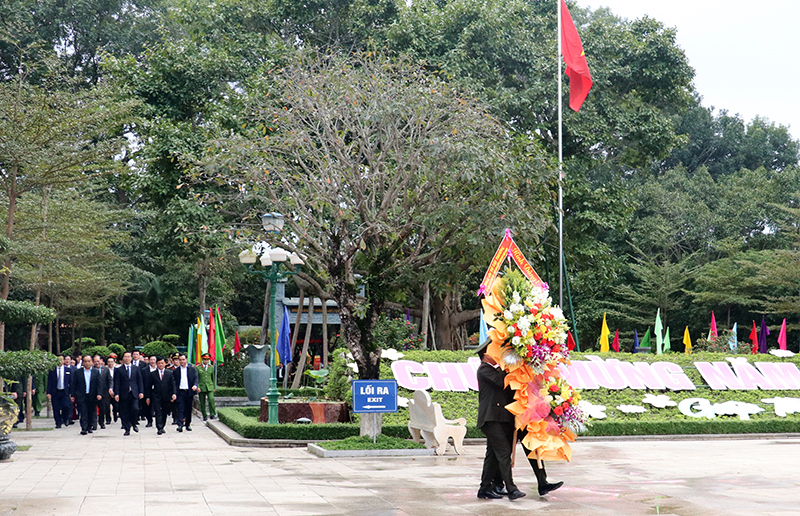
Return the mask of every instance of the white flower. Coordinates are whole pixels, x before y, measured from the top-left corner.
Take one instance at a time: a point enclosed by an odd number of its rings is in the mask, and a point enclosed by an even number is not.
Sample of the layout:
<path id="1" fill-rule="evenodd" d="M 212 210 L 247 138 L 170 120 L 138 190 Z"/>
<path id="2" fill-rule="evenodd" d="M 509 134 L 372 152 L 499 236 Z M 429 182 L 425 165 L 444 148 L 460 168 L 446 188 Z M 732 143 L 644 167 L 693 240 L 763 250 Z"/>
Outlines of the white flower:
<path id="1" fill-rule="evenodd" d="M 554 398 L 550 395 L 548 395 L 544 397 L 544 401 L 549 404 L 552 403 L 553 399 Z"/>
<path id="2" fill-rule="evenodd" d="M 515 303 L 520 303 L 521 299 L 519 292 L 515 291 L 514 291 L 512 295 L 512 302 Z"/>
<path id="3" fill-rule="evenodd" d="M 530 328 L 530 321 L 528 317 L 523 315 L 517 323 L 518 328 L 520 329 L 523 334 L 527 332 Z"/>
<path id="4" fill-rule="evenodd" d="M 564 319 L 564 315 L 562 309 L 557 306 L 550 309 L 550 313 L 557 319 Z"/>
<path id="5" fill-rule="evenodd" d="M 655 407 L 660 408 L 664 408 L 668 406 L 677 406 L 676 402 L 670 399 L 670 397 L 666 395 L 658 395 L 646 394 L 642 401 L 644 403 L 650 404 Z"/>
<path id="6" fill-rule="evenodd" d="M 555 398 L 555 400 L 557 404 L 561 404 L 564 402 L 564 398 L 560 395 L 557 395 Z"/>
<path id="7" fill-rule="evenodd" d="M 520 304 L 516 303 L 512 303 L 509 308 L 512 313 L 521 313 L 525 312 L 525 307 Z"/>
<path id="8" fill-rule="evenodd" d="M 521 337 L 515 336 L 512 339 L 512 345 L 516 346 L 520 345 L 521 341 Z"/>
<path id="9" fill-rule="evenodd" d="M 606 406 L 602 405 L 596 405 L 584 400 L 580 400 L 577 407 L 589 417 L 596 419 L 604 419 L 608 416 L 605 414 Z"/>
<path id="10" fill-rule="evenodd" d="M 504 319 L 508 320 L 512 320 L 513 319 L 513 315 L 511 311 L 509 310 L 505 310 L 503 313 L 503 315 Z"/>
<path id="11" fill-rule="evenodd" d="M 647 411 L 647 409 L 641 406 L 635 405 L 618 405 L 616 408 L 622 412 L 627 413 L 642 413 Z"/>

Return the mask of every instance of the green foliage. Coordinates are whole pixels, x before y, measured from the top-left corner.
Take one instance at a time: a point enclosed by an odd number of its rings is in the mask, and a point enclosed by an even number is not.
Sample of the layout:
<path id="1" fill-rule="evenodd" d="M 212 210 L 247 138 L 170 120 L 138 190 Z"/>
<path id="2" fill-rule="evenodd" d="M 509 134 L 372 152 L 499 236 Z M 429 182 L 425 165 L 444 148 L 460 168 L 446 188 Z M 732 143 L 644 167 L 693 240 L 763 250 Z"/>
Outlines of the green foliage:
<path id="1" fill-rule="evenodd" d="M 239 333 L 240 342 L 242 346 L 249 345 L 255 345 L 259 344 L 260 340 L 261 328 L 247 328 Z"/>
<path id="2" fill-rule="evenodd" d="M 697 338 L 693 346 L 693 351 L 700 352 L 704 351 L 723 354 L 752 354 L 752 343 L 748 341 L 742 341 L 736 340 L 736 344 L 735 349 L 731 350 L 729 343 L 733 336 L 732 330 L 723 330 L 718 332 L 718 336 L 711 336 L 710 340 L 708 336 Z"/>
<path id="3" fill-rule="evenodd" d="M 48 372 L 57 367 L 60 363 L 60 359 L 51 353 L 44 351 L 29 351 L 16 351 L 0 352 L 0 378 L 14 380 L 29 376 Z"/>
<path id="4" fill-rule="evenodd" d="M 242 352 L 235 354 L 232 353 L 232 346 L 228 345 L 224 352 L 224 363 L 218 366 L 217 372 L 218 376 L 218 385 L 233 388 L 244 388 L 243 371 L 249 362 L 249 359 L 246 352 Z"/>
<path id="5" fill-rule="evenodd" d="M 104 359 L 108 357 L 111 352 L 108 346 L 91 346 L 81 350 L 83 354 L 92 356 L 98 355 Z"/>
<path id="6" fill-rule="evenodd" d="M 352 390 L 351 386 L 353 370 L 347 366 L 346 351 L 341 348 L 338 348 L 331 353 L 329 360 L 329 378 L 324 390 L 325 396 L 331 399 L 348 402 L 348 405 L 352 405 Z"/>
<path id="7" fill-rule="evenodd" d="M 0 321 L 10 324 L 47 324 L 55 320 L 56 312 L 51 309 L 41 305 L 37 306 L 30 302 L 26 301 L 13 301 L 0 299 Z"/>
<path id="8" fill-rule="evenodd" d="M 96 345 L 96 340 L 92 338 L 88 337 L 84 337 L 82 338 L 76 339 L 76 343 L 80 345 L 81 349 L 85 348 L 86 347 L 92 347 Z"/>
<path id="9" fill-rule="evenodd" d="M 112 343 L 108 345 L 108 348 L 110 352 L 110 353 L 115 353 L 120 360 L 122 356 L 126 351 L 125 347 L 120 344 L 116 343 Z"/>
<path id="10" fill-rule="evenodd" d="M 148 342 L 142 349 L 142 352 L 149 357 L 154 355 L 158 357 L 167 358 L 173 353 L 177 352 L 176 346 L 172 343 L 159 340 Z"/>
<path id="11" fill-rule="evenodd" d="M 376 436 L 375 443 L 373 443 L 373 438 L 367 436 L 351 437 L 335 441 L 323 441 L 316 444 L 327 450 L 375 450 L 398 449 L 425 449 L 424 443 L 417 443 L 408 439 L 390 437 L 383 434 Z"/>
<path id="12" fill-rule="evenodd" d="M 595 436 L 654 435 L 730 434 L 764 434 L 797 433 L 800 429 L 800 418 L 794 415 L 786 418 L 766 418 L 755 420 L 721 419 L 709 420 L 705 419 L 645 421 L 614 421 L 604 420 L 591 422 L 588 432 L 584 435 Z"/>
<path id="13" fill-rule="evenodd" d="M 411 349 L 418 349 L 424 341 L 416 334 L 417 330 L 416 326 L 402 318 L 389 318 L 381 314 L 373 330 L 373 341 L 376 347 L 383 349 L 395 349 L 399 351 L 403 351 Z"/>
<path id="14" fill-rule="evenodd" d="M 172 334 L 166 334 L 161 337 L 161 340 L 170 344 L 177 346 L 177 345 L 181 339 L 180 335 Z"/>

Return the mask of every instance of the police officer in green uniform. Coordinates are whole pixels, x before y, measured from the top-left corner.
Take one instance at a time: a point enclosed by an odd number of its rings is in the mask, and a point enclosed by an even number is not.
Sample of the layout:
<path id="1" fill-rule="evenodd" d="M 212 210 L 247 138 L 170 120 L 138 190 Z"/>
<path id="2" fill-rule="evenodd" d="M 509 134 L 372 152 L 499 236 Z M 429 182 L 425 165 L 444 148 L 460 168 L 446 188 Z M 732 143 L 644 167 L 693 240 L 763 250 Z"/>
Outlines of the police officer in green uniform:
<path id="1" fill-rule="evenodd" d="M 196 368 L 198 376 L 199 398 L 200 407 L 203 418 L 203 422 L 207 420 L 209 415 L 211 419 L 215 419 L 216 415 L 214 394 L 215 390 L 215 383 L 214 379 L 216 366 L 210 363 L 210 353 L 205 353 L 201 355 L 202 363 Z M 208 402 L 208 414 L 206 410 L 206 399 Z"/>

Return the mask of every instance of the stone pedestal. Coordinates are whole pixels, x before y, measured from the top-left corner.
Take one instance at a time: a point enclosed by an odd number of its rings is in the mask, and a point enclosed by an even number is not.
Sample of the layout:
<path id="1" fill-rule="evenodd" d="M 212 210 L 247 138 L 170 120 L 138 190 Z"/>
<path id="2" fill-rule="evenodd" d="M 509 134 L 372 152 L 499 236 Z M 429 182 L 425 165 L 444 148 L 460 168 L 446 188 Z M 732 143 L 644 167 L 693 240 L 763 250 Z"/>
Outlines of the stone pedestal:
<path id="1" fill-rule="evenodd" d="M 362 413 L 360 416 L 360 436 L 367 436 L 373 438 L 381 434 L 382 426 L 382 421 L 383 413 Z"/>
<path id="2" fill-rule="evenodd" d="M 314 423 L 323 423 L 350 422 L 349 413 L 346 403 L 338 402 L 308 402 L 299 400 L 295 401 L 287 400 L 279 402 L 278 409 L 278 417 L 279 423 L 291 423 L 300 418 L 305 418 L 309 419 Z M 259 421 L 264 422 L 268 422 L 268 415 L 269 403 L 267 397 L 261 399 L 261 408 L 259 417 Z"/>

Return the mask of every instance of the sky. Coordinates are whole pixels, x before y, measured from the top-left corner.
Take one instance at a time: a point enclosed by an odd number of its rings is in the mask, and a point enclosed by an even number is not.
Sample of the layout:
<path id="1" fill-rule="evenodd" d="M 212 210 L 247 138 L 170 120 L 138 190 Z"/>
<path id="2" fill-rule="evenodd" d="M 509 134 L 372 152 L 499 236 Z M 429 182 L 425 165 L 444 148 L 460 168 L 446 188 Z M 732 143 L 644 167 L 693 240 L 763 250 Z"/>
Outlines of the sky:
<path id="1" fill-rule="evenodd" d="M 736 0 L 577 0 L 580 6 L 595 9 L 604 5 L 619 17 L 634 19 L 647 15 L 677 30 L 677 43 L 684 50 L 695 72 L 694 87 L 703 98 L 703 106 L 727 110 L 732 114 L 738 113 L 747 123 L 757 115 L 789 127 L 793 138 L 800 139 L 800 30 L 796 27 L 800 20 L 800 0 L 774 0 L 767 2 Z"/>

